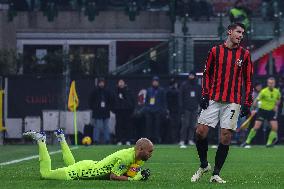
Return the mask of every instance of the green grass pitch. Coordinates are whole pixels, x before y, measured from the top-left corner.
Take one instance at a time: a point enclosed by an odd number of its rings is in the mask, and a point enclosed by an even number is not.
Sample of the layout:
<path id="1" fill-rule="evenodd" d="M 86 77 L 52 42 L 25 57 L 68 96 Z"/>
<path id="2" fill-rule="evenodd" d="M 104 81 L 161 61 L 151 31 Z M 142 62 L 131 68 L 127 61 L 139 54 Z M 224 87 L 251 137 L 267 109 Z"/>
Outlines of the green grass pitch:
<path id="1" fill-rule="evenodd" d="M 37 188 L 44 189 L 53 189 L 66 188 L 71 189 L 124 188 L 138 189 L 179 188 L 196 188 L 200 189 L 209 188 L 230 188 L 250 189 L 275 188 L 284 189 L 284 146 L 278 146 L 268 149 L 261 146 L 256 146 L 250 149 L 246 149 L 235 147 L 231 147 L 227 160 L 220 175 L 228 182 L 222 185 L 209 183 L 210 173 L 206 174 L 198 183 L 191 183 L 190 179 L 199 166 L 198 159 L 195 147 L 191 147 L 186 149 L 180 149 L 175 145 L 160 145 L 155 147 L 155 150 L 151 159 L 143 166 L 151 169 L 151 176 L 149 180 L 145 182 L 140 181 L 136 182 L 122 182 L 95 180 L 81 180 L 67 181 L 45 180 L 40 179 L 38 158 L 8 165 L 0 166 L 0 189 L 14 189 L 18 188 L 25 189 Z M 38 150 L 36 145 L 8 145 L 6 146 L 0 146 L 0 163 L 23 158 L 37 154 Z M 91 146 L 87 147 L 81 146 L 73 151 L 76 161 L 87 159 L 98 160 L 111 153 L 126 146 L 119 147 L 115 146 Z M 53 168 L 63 167 L 63 163 L 60 153 L 51 155 Z M 212 167 L 214 164 L 214 157 L 216 149 L 209 149 L 208 157 Z M 59 146 L 49 146 L 49 151 L 59 150 Z"/>

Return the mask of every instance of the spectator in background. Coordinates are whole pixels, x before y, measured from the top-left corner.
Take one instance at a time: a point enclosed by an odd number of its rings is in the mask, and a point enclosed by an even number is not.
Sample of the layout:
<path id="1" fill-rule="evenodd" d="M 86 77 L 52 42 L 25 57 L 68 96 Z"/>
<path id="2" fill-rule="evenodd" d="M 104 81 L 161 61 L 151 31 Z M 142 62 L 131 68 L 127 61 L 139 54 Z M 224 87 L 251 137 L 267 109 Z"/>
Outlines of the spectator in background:
<path id="1" fill-rule="evenodd" d="M 117 88 L 116 88 L 114 93 L 115 99 L 114 108 L 114 112 L 116 116 L 116 125 L 115 129 L 116 131 L 116 135 L 117 145 L 121 145 L 123 144 L 130 145 L 130 140 L 132 136 L 131 119 L 131 115 L 133 114 L 135 101 L 134 103 L 134 97 L 132 93 L 127 86 L 127 85 L 123 79 L 119 79 L 117 84 Z"/>
<path id="2" fill-rule="evenodd" d="M 167 91 L 166 96 L 167 101 L 167 105 L 169 112 L 169 118 L 170 122 L 169 125 L 169 129 L 167 133 L 168 142 L 171 143 L 177 143 L 179 138 L 179 132 L 178 134 L 180 127 L 180 97 L 178 85 L 177 81 L 173 78 L 171 78 L 170 81 L 170 85 Z"/>
<path id="3" fill-rule="evenodd" d="M 235 3 L 233 8 L 229 10 L 230 22 L 233 23 L 240 23 L 244 24 L 246 30 L 248 30 L 250 26 L 249 16 L 251 12 L 245 5 L 243 1 L 244 0 L 237 0 Z"/>
<path id="4" fill-rule="evenodd" d="M 161 121 L 164 117 L 167 111 L 166 96 L 164 89 L 160 87 L 159 81 L 159 77 L 155 76 L 152 80 L 152 86 L 149 88 L 147 90 L 145 102 L 145 109 L 146 129 L 146 134 L 150 139 L 156 143 L 160 143 L 161 141 L 160 127 Z"/>
<path id="5" fill-rule="evenodd" d="M 197 83 L 196 76 L 195 72 L 190 72 L 188 76 L 188 80 L 184 82 L 181 86 L 180 92 L 181 108 L 182 126 L 180 132 L 180 148 L 186 148 L 186 142 L 188 141 L 189 146 L 190 145 L 194 145 L 193 139 L 194 139 L 195 126 L 196 124 L 199 109 L 199 105 L 201 97 L 201 86 Z"/>
<path id="6" fill-rule="evenodd" d="M 109 122 L 110 116 L 110 112 L 113 107 L 114 102 L 114 98 L 112 93 L 107 89 L 106 88 L 106 82 L 104 78 L 99 78 L 97 87 L 95 87 L 91 94 L 90 101 L 89 100 L 90 107 L 92 111 L 92 115 L 93 121 L 92 121 L 94 129 L 93 136 L 93 141 L 96 143 L 103 143 L 108 144 L 110 141 Z M 101 135 L 103 135 L 103 140 L 101 140 Z"/>
<path id="7" fill-rule="evenodd" d="M 265 20 L 273 20 L 275 18 L 275 14 L 278 14 L 279 12 L 283 12 L 284 8 L 284 4 L 283 0 L 262 0 L 261 7 L 261 15 L 264 21 Z"/>

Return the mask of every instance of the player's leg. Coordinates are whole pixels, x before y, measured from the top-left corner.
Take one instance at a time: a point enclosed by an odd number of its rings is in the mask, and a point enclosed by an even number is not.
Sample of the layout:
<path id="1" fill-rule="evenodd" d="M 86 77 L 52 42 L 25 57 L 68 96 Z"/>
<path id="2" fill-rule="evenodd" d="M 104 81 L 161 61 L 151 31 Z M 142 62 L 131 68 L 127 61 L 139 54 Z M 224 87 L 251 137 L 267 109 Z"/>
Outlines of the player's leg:
<path id="1" fill-rule="evenodd" d="M 50 156 L 47 149 L 46 144 L 46 137 L 44 133 L 42 131 L 41 133 L 33 131 L 29 131 L 24 133 L 23 134 L 23 135 L 31 138 L 37 141 L 39 149 L 39 153 L 40 171 L 41 177 L 45 179 L 51 179 L 64 180 L 68 180 L 68 176 L 67 176 L 65 171 L 64 168 L 63 168 L 56 170 L 51 170 L 51 161 Z"/>
<path id="2" fill-rule="evenodd" d="M 74 157 L 65 139 L 64 133 L 62 129 L 59 129 L 54 132 L 55 136 L 56 134 L 57 139 L 60 144 L 61 147 L 63 160 L 66 166 L 72 165 L 76 162 L 75 161 Z"/>
<path id="3" fill-rule="evenodd" d="M 246 145 L 252 144 L 251 143 L 253 139 L 256 135 L 257 132 L 260 128 L 263 122 L 264 121 L 258 120 L 256 120 L 254 126 L 250 131 L 245 142 Z"/>
<path id="4" fill-rule="evenodd" d="M 196 130 L 196 146 L 198 153 L 200 161 L 200 167 L 203 168 L 207 167 L 208 163 L 207 158 L 208 145 L 208 141 L 207 136 L 208 136 L 209 128 L 207 125 L 202 124 L 198 124 Z"/>
<path id="5" fill-rule="evenodd" d="M 271 111 L 270 113 L 269 120 L 271 127 L 271 131 L 270 131 L 266 146 L 268 147 L 272 147 L 277 141 L 278 124 L 277 117 L 275 114 L 275 112 Z"/>
<path id="6" fill-rule="evenodd" d="M 191 182 L 195 182 L 199 180 L 204 173 L 209 171 L 210 169 L 211 171 L 211 167 L 207 160 L 208 142 L 207 135 L 208 137 L 209 126 L 215 128 L 219 120 L 220 103 L 218 103 L 214 101 L 210 101 L 207 109 L 203 110 L 202 111 L 198 120 L 198 124 L 197 125 L 195 135 L 196 133 L 196 148 L 199 156 L 200 162 L 200 167 L 195 174 L 191 177 Z"/>
<path id="7" fill-rule="evenodd" d="M 241 146 L 245 147 L 250 144 L 253 139 L 256 135 L 257 132 L 260 128 L 263 122 L 267 117 L 266 112 L 264 110 L 260 109 L 259 109 L 258 113 L 257 111 L 256 120 L 254 126 L 250 131 L 247 137 L 247 139 L 243 145 Z"/>
<path id="8" fill-rule="evenodd" d="M 220 142 L 217 149 L 215 157 L 215 163 L 214 170 L 211 177 L 210 182 L 226 183 L 227 182 L 222 179 L 221 179 L 219 175 L 222 168 L 224 164 L 228 154 L 229 150 L 229 146 L 231 142 L 232 134 L 233 131 L 231 130 L 222 128 L 221 131 L 221 135 Z"/>
<path id="9" fill-rule="evenodd" d="M 196 130 L 196 147 L 198 154 L 200 162 L 200 166 L 199 168 L 191 178 L 191 182 L 196 182 L 201 178 L 203 174 L 211 170 L 211 167 L 207 160 L 208 142 L 207 138 L 209 129 L 210 128 L 206 125 L 202 124 L 198 124 Z"/>
<path id="10" fill-rule="evenodd" d="M 222 105 L 220 112 L 220 125 L 221 129 L 220 142 L 217 149 L 215 157 L 215 164 L 214 169 L 210 182 L 226 183 L 219 175 L 227 157 L 229 150 L 229 146 L 231 142 L 232 134 L 232 132 L 236 130 L 237 126 L 237 123 L 240 111 L 240 105 L 233 103 L 229 103 L 231 104 L 222 104 L 221 107 Z"/>
<path id="11" fill-rule="evenodd" d="M 40 170 L 40 171 L 42 179 L 47 179 L 64 180 L 70 180 L 70 179 L 66 173 L 65 168 L 60 168 L 55 170 L 51 170 L 51 160 L 47 150 L 46 143 L 42 141 L 38 141 L 39 151 Z"/>

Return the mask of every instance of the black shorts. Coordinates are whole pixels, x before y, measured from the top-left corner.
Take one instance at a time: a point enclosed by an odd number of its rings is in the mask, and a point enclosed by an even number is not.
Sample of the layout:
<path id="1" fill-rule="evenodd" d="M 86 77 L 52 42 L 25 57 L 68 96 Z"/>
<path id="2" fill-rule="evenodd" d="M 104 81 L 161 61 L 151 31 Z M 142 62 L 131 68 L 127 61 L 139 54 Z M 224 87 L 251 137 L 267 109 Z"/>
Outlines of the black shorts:
<path id="1" fill-rule="evenodd" d="M 256 120 L 260 121 L 269 120 L 267 121 L 277 120 L 277 118 L 275 114 L 276 114 L 275 111 L 271 110 L 271 111 L 260 109 L 259 109 L 256 115 Z"/>

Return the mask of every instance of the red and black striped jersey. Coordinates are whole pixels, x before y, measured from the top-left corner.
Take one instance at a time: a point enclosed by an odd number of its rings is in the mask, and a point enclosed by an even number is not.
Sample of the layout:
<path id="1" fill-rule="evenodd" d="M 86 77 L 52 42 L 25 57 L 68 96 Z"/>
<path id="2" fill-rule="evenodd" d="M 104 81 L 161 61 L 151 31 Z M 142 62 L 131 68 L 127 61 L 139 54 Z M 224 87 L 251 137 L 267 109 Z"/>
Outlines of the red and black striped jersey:
<path id="1" fill-rule="evenodd" d="M 203 75 L 202 86 L 202 96 L 208 96 L 210 100 L 233 103 L 241 104 L 242 96 L 242 88 L 245 87 L 245 92 L 244 105 L 251 106 L 252 102 L 252 87 L 253 67 L 249 51 L 240 46 L 236 48 L 232 49 L 228 48 L 225 44 L 220 44 L 222 45 L 215 46 L 209 51 Z"/>

